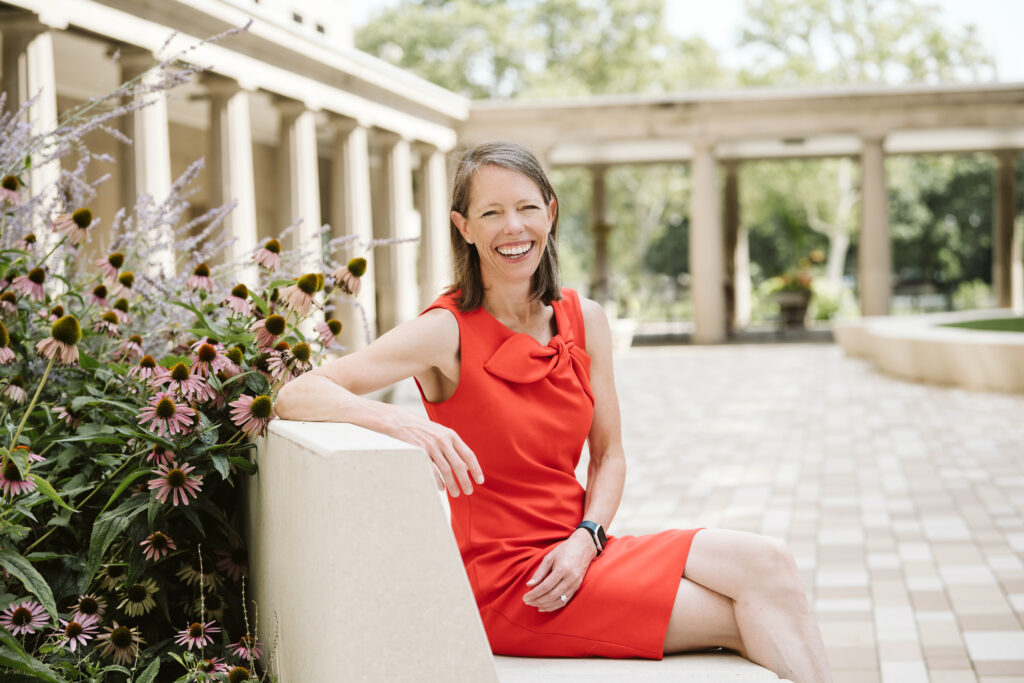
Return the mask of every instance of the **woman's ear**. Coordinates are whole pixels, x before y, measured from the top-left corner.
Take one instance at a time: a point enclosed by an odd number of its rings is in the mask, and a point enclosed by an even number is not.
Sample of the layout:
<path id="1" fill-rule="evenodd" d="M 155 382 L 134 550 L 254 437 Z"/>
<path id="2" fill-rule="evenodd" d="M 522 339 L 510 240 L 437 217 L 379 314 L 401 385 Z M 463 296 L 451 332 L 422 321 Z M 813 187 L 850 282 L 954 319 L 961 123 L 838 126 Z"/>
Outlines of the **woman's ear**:
<path id="1" fill-rule="evenodd" d="M 557 199 L 554 197 L 552 197 L 548 205 L 548 211 L 549 229 L 552 225 L 557 211 Z"/>
<path id="2" fill-rule="evenodd" d="M 450 214 L 451 220 L 465 240 L 469 244 L 473 244 L 467 233 L 466 228 L 466 218 L 460 213 L 453 210 Z"/>

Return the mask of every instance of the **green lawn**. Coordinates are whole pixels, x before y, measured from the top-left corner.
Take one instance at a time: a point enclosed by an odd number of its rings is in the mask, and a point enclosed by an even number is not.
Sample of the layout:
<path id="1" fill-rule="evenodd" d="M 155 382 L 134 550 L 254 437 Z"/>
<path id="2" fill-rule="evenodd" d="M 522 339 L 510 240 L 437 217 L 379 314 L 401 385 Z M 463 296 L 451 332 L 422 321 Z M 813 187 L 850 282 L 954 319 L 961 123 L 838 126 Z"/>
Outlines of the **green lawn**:
<path id="1" fill-rule="evenodd" d="M 1024 317 L 1016 317 L 1014 318 L 1003 318 L 952 323 L 944 326 L 956 327 L 979 330 L 1019 332 L 1024 332 Z"/>

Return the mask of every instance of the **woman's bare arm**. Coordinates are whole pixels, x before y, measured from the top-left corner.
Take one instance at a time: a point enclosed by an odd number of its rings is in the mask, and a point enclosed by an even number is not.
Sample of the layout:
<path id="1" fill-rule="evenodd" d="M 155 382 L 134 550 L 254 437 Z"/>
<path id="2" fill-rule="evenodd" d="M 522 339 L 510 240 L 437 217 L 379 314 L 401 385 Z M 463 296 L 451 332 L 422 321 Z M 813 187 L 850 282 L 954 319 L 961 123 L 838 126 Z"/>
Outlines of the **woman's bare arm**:
<path id="1" fill-rule="evenodd" d="M 348 422 L 394 437 L 423 449 L 438 469 L 451 495 L 458 497 L 460 490 L 468 494 L 472 492 L 472 479 L 481 485 L 483 476 L 475 456 L 455 432 L 406 409 L 361 396 L 414 376 L 424 376 L 440 367 L 447 367 L 459 347 L 458 325 L 451 313 L 436 309 L 403 324 L 383 335 L 366 348 L 333 360 L 287 384 L 280 390 L 275 407 L 276 414 L 283 419 L 318 421 Z"/>

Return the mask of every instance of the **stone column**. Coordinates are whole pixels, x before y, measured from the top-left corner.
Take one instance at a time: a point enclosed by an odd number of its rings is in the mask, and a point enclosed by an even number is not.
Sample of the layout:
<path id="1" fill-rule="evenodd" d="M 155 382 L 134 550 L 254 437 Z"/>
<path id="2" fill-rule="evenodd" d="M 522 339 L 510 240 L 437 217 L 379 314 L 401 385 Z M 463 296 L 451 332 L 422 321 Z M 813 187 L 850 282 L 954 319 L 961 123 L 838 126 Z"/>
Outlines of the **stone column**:
<path id="1" fill-rule="evenodd" d="M 420 292 L 419 309 L 426 308 L 452 280 L 451 265 L 450 208 L 448 200 L 448 182 L 446 154 L 434 147 L 423 147 L 422 152 L 418 204 L 421 218 L 420 263 L 419 284 Z"/>
<path id="2" fill-rule="evenodd" d="M 211 200 L 214 205 L 222 205 L 233 201 L 237 204 L 225 221 L 225 229 L 229 231 L 234 239 L 224 255 L 225 261 L 236 264 L 235 277 L 250 286 L 256 286 L 257 270 L 251 256 L 258 245 L 250 109 L 250 94 L 234 80 L 208 73 L 203 75 L 202 82 L 210 96 L 210 123 L 211 141 L 210 160 Z"/>
<path id="3" fill-rule="evenodd" d="M 608 250 L 608 242 L 611 231 L 611 226 L 607 218 L 606 185 L 607 165 L 593 165 L 590 169 L 592 184 L 591 225 L 594 248 L 594 257 L 589 296 L 603 306 L 607 306 L 611 297 L 610 284 L 610 270 Z"/>
<path id="4" fill-rule="evenodd" d="M 17 111 L 25 102 L 38 95 L 35 101 L 26 112 L 27 122 L 31 124 L 33 133 L 38 134 L 50 131 L 56 128 L 58 117 L 52 33 L 50 27 L 40 22 L 35 15 L 19 12 L 5 12 L 0 13 L 0 31 L 3 39 L 2 66 L 3 89 L 7 96 L 6 105 L 8 111 Z M 26 177 L 30 192 L 35 195 L 54 184 L 59 176 L 60 167 L 56 161 L 45 165 L 36 163 Z"/>
<path id="5" fill-rule="evenodd" d="M 378 273 L 378 289 L 377 296 L 379 332 L 383 333 L 416 316 L 418 303 L 417 282 L 417 243 L 410 241 L 401 243 L 381 245 L 374 250 Z M 410 150 L 408 141 L 392 133 L 381 133 L 380 138 L 386 198 L 382 205 L 384 215 L 375 221 L 375 235 L 378 239 L 399 240 L 417 238 L 413 213 Z"/>
<path id="6" fill-rule="evenodd" d="M 1000 150 L 995 155 L 997 161 L 995 203 L 993 230 L 993 293 L 997 306 L 1002 308 L 1011 307 L 1019 310 L 1024 295 L 1021 291 L 1022 276 L 1021 245 L 1020 231 L 1016 225 L 1016 214 L 1014 176 L 1014 163 L 1016 159 L 1016 153 L 1009 150 Z"/>
<path id="7" fill-rule="evenodd" d="M 723 221 L 724 233 L 724 264 L 727 285 L 732 294 L 726 301 L 727 313 L 727 326 L 730 331 L 735 328 L 742 328 L 749 324 L 751 315 L 751 291 L 748 232 L 746 228 L 741 224 L 738 181 L 739 163 L 734 160 L 724 163 L 726 173 L 725 178 Z"/>
<path id="8" fill-rule="evenodd" d="M 339 342 L 351 351 L 364 347 L 369 339 L 376 338 L 376 285 L 377 271 L 373 257 L 373 250 L 368 247 L 373 238 L 373 233 L 368 135 L 366 127 L 353 120 L 340 119 L 333 122 L 335 133 L 332 166 L 332 184 L 331 223 L 334 237 L 356 236 L 357 247 L 341 253 L 349 255 L 338 260 L 345 262 L 356 255 L 367 259 L 367 270 L 362 279 L 361 289 L 357 300 L 365 316 L 365 320 L 347 295 L 337 298 L 335 317 L 344 324 Z"/>
<path id="9" fill-rule="evenodd" d="M 858 257 L 860 300 L 861 313 L 866 316 L 886 315 L 890 312 L 892 262 L 890 237 L 887 212 L 887 186 L 884 162 L 883 137 L 864 137 L 861 158 L 861 231 Z"/>
<path id="10" fill-rule="evenodd" d="M 168 197 L 172 185 L 170 153 L 169 126 L 165 94 L 161 92 L 141 96 L 147 98 L 144 106 L 126 115 L 123 122 L 125 134 L 134 141 L 132 145 L 123 147 L 123 157 L 120 171 L 122 195 L 125 206 L 133 209 L 140 194 L 148 194 L 157 205 Z M 150 255 L 147 270 L 154 274 L 173 275 L 175 268 L 173 225 L 152 226 L 158 233 L 152 237 L 156 242 L 154 252 Z M 122 81 L 153 78 L 157 75 L 146 73 L 156 64 L 152 52 L 130 47 L 121 49 L 120 60 Z"/>
<path id="11" fill-rule="evenodd" d="M 299 258 L 296 275 L 317 271 L 323 260 L 323 242 L 316 234 L 321 226 L 315 114 L 300 102 L 281 98 L 274 101 L 281 115 L 278 154 L 278 187 L 287 189 L 280 201 L 279 221 L 282 228 L 301 220 L 298 226 L 292 231 L 290 244 L 281 246 L 291 249 Z"/>
<path id="12" fill-rule="evenodd" d="M 694 143 L 694 154 L 692 173 L 690 254 L 691 287 L 694 311 L 694 325 L 693 342 L 704 344 L 725 342 L 726 337 L 723 253 L 723 242 L 720 212 L 721 195 L 718 186 L 717 167 L 713 145 L 709 141 L 699 140 Z"/>

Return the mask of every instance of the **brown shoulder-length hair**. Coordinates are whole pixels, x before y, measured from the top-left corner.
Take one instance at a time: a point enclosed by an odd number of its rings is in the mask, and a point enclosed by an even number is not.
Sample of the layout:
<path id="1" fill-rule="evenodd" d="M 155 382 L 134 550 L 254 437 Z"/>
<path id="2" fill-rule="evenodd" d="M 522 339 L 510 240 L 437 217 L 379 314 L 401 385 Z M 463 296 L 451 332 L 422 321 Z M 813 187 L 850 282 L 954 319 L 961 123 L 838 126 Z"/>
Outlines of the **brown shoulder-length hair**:
<path id="1" fill-rule="evenodd" d="M 455 172 L 452 188 L 451 209 L 467 217 L 473 180 L 478 170 L 484 166 L 497 166 L 517 172 L 534 182 L 540 191 L 546 207 L 552 199 L 556 199 L 556 209 L 546 247 L 532 281 L 531 300 L 548 305 L 553 301 L 562 299 L 557 247 L 558 207 L 556 194 L 539 161 L 528 149 L 518 143 L 497 141 L 481 144 L 467 151 L 460 160 Z M 466 312 L 480 307 L 483 303 L 484 291 L 479 255 L 475 246 L 467 243 L 451 219 L 450 234 L 454 283 L 447 288 L 446 294 L 462 291 L 457 303 L 460 311 Z"/>

